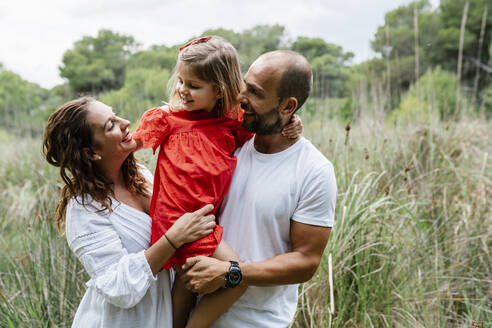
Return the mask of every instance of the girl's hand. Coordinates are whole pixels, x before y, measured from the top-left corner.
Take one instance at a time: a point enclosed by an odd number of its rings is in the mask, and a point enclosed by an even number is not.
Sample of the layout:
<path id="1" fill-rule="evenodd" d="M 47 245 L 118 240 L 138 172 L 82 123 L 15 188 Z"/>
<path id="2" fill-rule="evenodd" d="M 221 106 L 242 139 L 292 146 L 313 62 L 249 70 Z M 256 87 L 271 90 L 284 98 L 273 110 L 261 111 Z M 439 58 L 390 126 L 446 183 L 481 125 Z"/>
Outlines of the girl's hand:
<path id="1" fill-rule="evenodd" d="M 283 128 L 282 133 L 282 135 L 290 139 L 295 139 L 299 137 L 301 135 L 303 128 L 302 122 L 300 118 L 296 113 L 292 117 L 291 122 Z"/>
<path id="2" fill-rule="evenodd" d="M 138 139 L 134 139 L 136 142 L 136 149 L 133 151 L 135 152 L 143 148 L 143 144 L 142 140 Z"/>
<path id="3" fill-rule="evenodd" d="M 213 230 L 216 224 L 214 215 L 208 213 L 213 210 L 213 205 L 209 204 L 194 212 L 190 213 L 186 213 L 180 217 L 166 233 L 166 235 L 173 243 L 177 248 L 181 247 L 183 244 L 195 241 L 213 232 Z"/>

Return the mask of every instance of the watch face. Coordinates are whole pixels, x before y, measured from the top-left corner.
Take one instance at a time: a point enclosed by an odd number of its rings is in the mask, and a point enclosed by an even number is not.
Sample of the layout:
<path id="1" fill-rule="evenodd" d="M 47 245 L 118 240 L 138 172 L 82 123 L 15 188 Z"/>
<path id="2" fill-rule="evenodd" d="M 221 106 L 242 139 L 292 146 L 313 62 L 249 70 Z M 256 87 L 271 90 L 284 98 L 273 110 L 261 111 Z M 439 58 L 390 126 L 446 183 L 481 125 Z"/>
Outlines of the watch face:
<path id="1" fill-rule="evenodd" d="M 239 280 L 240 278 L 240 273 L 236 271 L 232 271 L 229 276 L 232 282 L 235 282 Z"/>
<path id="2" fill-rule="evenodd" d="M 226 276 L 226 287 L 231 288 L 233 288 L 239 285 L 242 279 L 242 274 L 240 269 L 237 263 L 232 263 L 231 267 L 228 272 Z"/>

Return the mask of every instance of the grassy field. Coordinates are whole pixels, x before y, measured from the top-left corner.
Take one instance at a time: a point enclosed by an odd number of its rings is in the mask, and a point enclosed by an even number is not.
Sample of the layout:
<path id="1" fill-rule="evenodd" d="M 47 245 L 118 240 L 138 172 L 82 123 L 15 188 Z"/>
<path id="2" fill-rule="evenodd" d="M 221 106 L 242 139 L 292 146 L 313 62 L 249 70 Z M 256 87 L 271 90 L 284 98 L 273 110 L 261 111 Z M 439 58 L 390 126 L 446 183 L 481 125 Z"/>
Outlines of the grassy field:
<path id="1" fill-rule="evenodd" d="M 492 326 L 492 213 L 491 209 L 492 167 L 489 156 L 492 152 L 492 123 L 476 119 L 462 119 L 456 122 L 441 122 L 437 120 L 421 125 L 389 125 L 371 118 L 360 120 L 347 130 L 344 125 L 320 113 L 314 116 L 304 113 L 303 118 L 305 129 L 304 133 L 334 164 L 339 192 L 337 201 L 336 222 L 320 268 L 313 279 L 300 287 L 300 301 L 294 327 L 471 327 L 474 321 L 487 327 Z M 53 224 L 48 221 L 56 205 L 60 183 L 57 171 L 42 160 L 39 140 L 13 139 L 0 135 L 0 233 L 0 327 L 64 327 L 69 325 L 85 289 L 86 273 L 67 247 L 64 237 L 58 235 Z M 152 169 L 153 160 L 149 152 L 138 155 Z"/>

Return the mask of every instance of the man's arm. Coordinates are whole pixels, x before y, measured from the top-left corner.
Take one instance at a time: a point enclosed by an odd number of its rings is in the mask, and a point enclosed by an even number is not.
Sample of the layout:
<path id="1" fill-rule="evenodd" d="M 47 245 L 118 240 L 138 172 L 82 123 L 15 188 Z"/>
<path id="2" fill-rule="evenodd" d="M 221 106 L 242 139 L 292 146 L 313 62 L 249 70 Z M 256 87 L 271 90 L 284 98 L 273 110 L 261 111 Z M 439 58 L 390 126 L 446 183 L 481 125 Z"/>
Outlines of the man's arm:
<path id="1" fill-rule="evenodd" d="M 268 260 L 260 262 L 242 263 L 240 265 L 243 275 L 242 285 L 269 286 L 299 283 L 307 281 L 313 276 L 319 265 L 330 234 L 331 228 L 312 225 L 291 221 L 291 229 L 290 234 L 292 251 L 274 257 Z M 209 257 L 200 256 L 188 259 L 184 267 L 187 271 L 182 277 L 189 289 L 195 292 L 204 294 L 212 292 L 221 287 L 225 287 L 225 273 L 229 270 L 230 263 Z"/>
<path id="2" fill-rule="evenodd" d="M 311 225 L 300 223 L 295 221 L 291 221 L 291 237 L 292 251 L 287 253 L 276 256 L 269 260 L 260 262 L 242 263 L 241 268 L 243 275 L 243 281 L 245 285 L 264 286 L 279 285 L 301 283 L 309 280 L 315 273 L 320 263 L 324 251 L 330 235 L 331 228 Z"/>

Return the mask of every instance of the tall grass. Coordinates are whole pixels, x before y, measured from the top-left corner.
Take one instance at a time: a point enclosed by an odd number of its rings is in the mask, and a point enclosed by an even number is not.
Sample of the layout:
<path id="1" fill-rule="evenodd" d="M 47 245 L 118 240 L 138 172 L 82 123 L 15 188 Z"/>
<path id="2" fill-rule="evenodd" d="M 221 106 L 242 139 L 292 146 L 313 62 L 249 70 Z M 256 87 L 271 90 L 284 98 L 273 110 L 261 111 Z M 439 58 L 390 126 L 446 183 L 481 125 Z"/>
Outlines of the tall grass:
<path id="1" fill-rule="evenodd" d="M 306 135 L 334 162 L 339 190 L 335 224 L 321 265 L 315 277 L 301 288 L 301 300 L 294 327 L 470 327 L 473 322 L 483 321 L 485 327 L 492 326 L 492 223 L 491 203 L 492 169 L 488 155 L 492 150 L 490 124 L 476 120 L 465 120 L 455 123 L 432 122 L 426 125 L 387 126 L 377 121 L 365 120 L 350 128 L 348 137 L 342 126 L 328 123 L 320 127 L 315 120 L 307 124 L 318 126 L 314 129 L 307 128 Z M 333 257 L 334 300 L 330 299 L 328 255 Z M 330 302 L 334 302 L 334 313 L 330 312 Z"/>
<path id="2" fill-rule="evenodd" d="M 314 278 L 301 286 L 299 308 L 293 327 L 470 327 L 472 322 L 483 320 L 485 326 L 492 326 L 492 219 L 491 208 L 492 168 L 490 163 L 492 123 L 469 119 L 447 123 L 436 120 L 424 125 L 389 125 L 368 117 L 352 125 L 349 130 L 332 118 L 333 109 L 314 113 L 302 113 L 305 127 L 304 134 L 334 163 L 339 193 L 337 202 L 336 221 L 320 267 Z M 0 246 L 4 251 L 0 253 L 0 327 L 63 327 L 69 325 L 84 292 L 87 275 L 49 219 L 54 210 L 60 186 L 57 170 L 48 166 L 42 159 L 39 140 L 11 139 L 0 144 Z M 330 295 L 328 255 L 333 259 L 333 300 Z M 138 156 L 153 168 L 153 157 L 148 152 Z M 330 311 L 331 301 L 334 305 L 334 312 Z"/>

